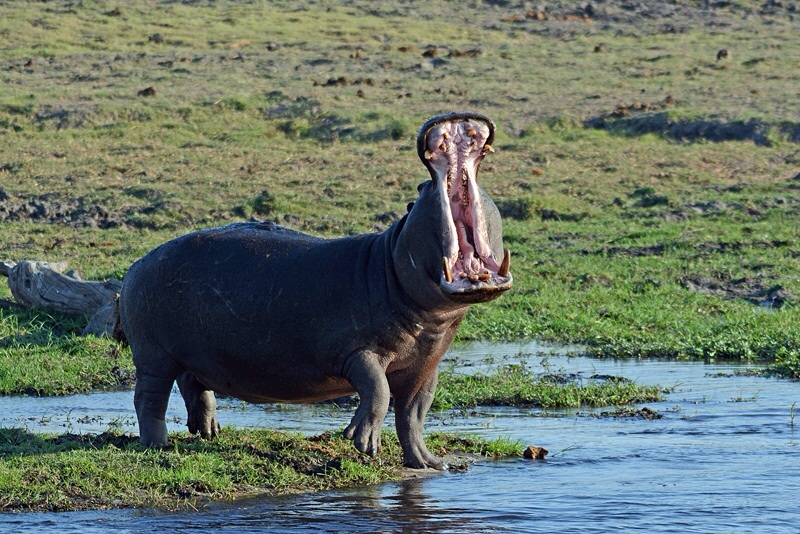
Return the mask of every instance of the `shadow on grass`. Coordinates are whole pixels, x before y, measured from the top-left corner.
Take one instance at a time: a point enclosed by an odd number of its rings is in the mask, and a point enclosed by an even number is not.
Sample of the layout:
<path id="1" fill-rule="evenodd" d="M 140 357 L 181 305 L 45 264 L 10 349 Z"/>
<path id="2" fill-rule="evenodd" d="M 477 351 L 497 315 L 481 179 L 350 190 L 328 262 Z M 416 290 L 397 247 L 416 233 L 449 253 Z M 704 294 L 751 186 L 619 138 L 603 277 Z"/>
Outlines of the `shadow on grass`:
<path id="1" fill-rule="evenodd" d="M 69 433 L 58 435 L 49 435 L 39 434 L 20 428 L 0 428 L 0 459 L 7 459 L 13 457 L 61 453 L 76 450 L 93 450 L 106 449 L 112 447 L 119 449 L 134 447 L 144 450 L 144 447 L 139 444 L 139 438 L 135 436 L 104 432 L 100 434 L 75 434 Z"/>
<path id="2" fill-rule="evenodd" d="M 771 146 L 770 136 L 782 136 L 795 143 L 800 143 L 800 124 L 791 122 L 773 123 L 757 119 L 727 121 L 715 119 L 699 118 L 683 119 L 672 116 L 670 112 L 645 113 L 616 118 L 613 114 L 592 118 L 583 123 L 587 127 L 606 130 L 613 134 L 628 136 L 639 136 L 647 134 L 656 134 L 668 139 L 692 142 L 702 140 L 715 142 L 732 141 L 751 141 L 758 146 Z"/>

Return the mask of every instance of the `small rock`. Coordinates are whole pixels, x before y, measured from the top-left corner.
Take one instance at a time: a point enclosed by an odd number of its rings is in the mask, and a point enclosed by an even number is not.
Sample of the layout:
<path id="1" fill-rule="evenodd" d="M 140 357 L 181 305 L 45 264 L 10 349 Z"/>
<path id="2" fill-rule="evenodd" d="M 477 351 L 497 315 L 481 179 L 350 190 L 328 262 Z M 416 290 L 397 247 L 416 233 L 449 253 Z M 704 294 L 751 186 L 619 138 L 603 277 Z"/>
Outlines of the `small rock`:
<path id="1" fill-rule="evenodd" d="M 148 36 L 148 41 L 150 42 L 159 44 L 164 42 L 164 38 L 160 33 L 156 33 Z"/>
<path id="2" fill-rule="evenodd" d="M 531 445 L 527 447 L 523 453 L 523 457 L 526 459 L 537 460 L 544 460 L 549 451 L 541 447 L 536 447 Z"/>
<path id="3" fill-rule="evenodd" d="M 154 87 L 150 86 L 142 90 L 138 91 L 137 95 L 139 96 L 148 97 L 155 96 L 156 94 Z"/>

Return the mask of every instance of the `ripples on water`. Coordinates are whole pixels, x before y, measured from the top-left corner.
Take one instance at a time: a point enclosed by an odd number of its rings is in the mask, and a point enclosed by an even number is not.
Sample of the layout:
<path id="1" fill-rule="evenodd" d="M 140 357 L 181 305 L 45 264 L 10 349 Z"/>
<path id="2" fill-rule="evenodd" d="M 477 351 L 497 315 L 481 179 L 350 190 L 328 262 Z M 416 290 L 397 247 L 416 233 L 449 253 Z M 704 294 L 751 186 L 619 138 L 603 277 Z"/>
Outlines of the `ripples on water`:
<path id="1" fill-rule="evenodd" d="M 426 428 L 496 437 L 507 436 L 551 450 L 546 461 L 510 460 L 478 463 L 465 473 L 435 476 L 342 491 L 217 503 L 197 512 L 166 513 L 150 510 L 121 510 L 52 514 L 24 513 L 0 514 L 0 531 L 21 532 L 56 530 L 63 532 L 289 532 L 601 532 L 640 530 L 655 532 L 799 532 L 800 523 L 800 416 L 792 427 L 791 408 L 794 402 L 800 413 L 800 382 L 729 375 L 736 366 L 685 362 L 604 361 L 558 353 L 547 357 L 539 355 L 524 358 L 535 372 L 563 370 L 570 373 L 618 375 L 646 384 L 677 386 L 665 402 L 647 404 L 665 416 L 658 420 L 585 416 L 572 410 L 543 413 L 539 410 L 502 408 L 485 409 L 469 417 L 451 413 L 430 414 Z M 56 399 L 0 398 L 0 424 L 51 432 L 100 432 L 112 425 L 136 430 L 130 391 Z M 351 412 L 334 407 L 254 406 L 231 401 L 222 404 L 220 418 L 223 424 L 258 425 L 316 433 L 344 426 Z M 451 352 L 465 369 L 486 369 L 481 362 L 488 353 L 498 362 L 519 362 L 519 352 L 539 354 L 542 346 L 476 345 Z M 186 417 L 179 397 L 174 395 L 169 416 L 178 420 Z"/>

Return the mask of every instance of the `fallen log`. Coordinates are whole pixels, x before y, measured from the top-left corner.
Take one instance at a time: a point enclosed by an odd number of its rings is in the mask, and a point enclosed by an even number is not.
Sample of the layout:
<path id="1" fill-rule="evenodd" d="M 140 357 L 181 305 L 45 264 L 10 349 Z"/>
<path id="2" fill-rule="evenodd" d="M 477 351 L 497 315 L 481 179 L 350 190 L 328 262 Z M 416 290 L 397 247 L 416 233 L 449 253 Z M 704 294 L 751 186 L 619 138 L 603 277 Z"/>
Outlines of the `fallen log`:
<path id="1" fill-rule="evenodd" d="M 111 335 L 116 321 L 116 301 L 122 284 L 119 280 L 93 281 L 84 280 L 73 270 L 69 270 L 66 262 L 26 261 L 18 263 L 12 261 L 0 262 L 0 275 L 7 276 L 10 290 L 17 304 L 24 308 L 38 308 L 70 315 L 84 315 L 92 317 L 82 334 Z"/>

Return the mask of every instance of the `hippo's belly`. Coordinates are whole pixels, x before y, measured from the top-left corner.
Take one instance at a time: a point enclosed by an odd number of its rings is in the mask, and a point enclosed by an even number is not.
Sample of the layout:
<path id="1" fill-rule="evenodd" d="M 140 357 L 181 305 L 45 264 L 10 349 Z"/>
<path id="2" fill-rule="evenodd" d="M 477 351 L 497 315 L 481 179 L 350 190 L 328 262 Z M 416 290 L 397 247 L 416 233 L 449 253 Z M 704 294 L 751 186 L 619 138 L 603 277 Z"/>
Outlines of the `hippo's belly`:
<path id="1" fill-rule="evenodd" d="M 364 283 L 352 269 L 359 243 L 338 242 L 335 254 L 324 249 L 330 241 L 278 232 L 257 232 L 252 226 L 240 225 L 235 233 L 219 229 L 190 234 L 161 246 L 136 263 L 126 275 L 120 303 L 122 326 L 132 348 L 137 369 L 154 367 L 149 348 L 156 347 L 168 357 L 165 367 L 176 363 L 182 370 L 191 372 L 202 384 L 220 394 L 234 396 L 253 403 L 277 401 L 310 402 L 351 394 L 354 388 L 340 375 L 344 359 L 353 351 L 376 342 L 375 316 L 363 297 Z"/>

